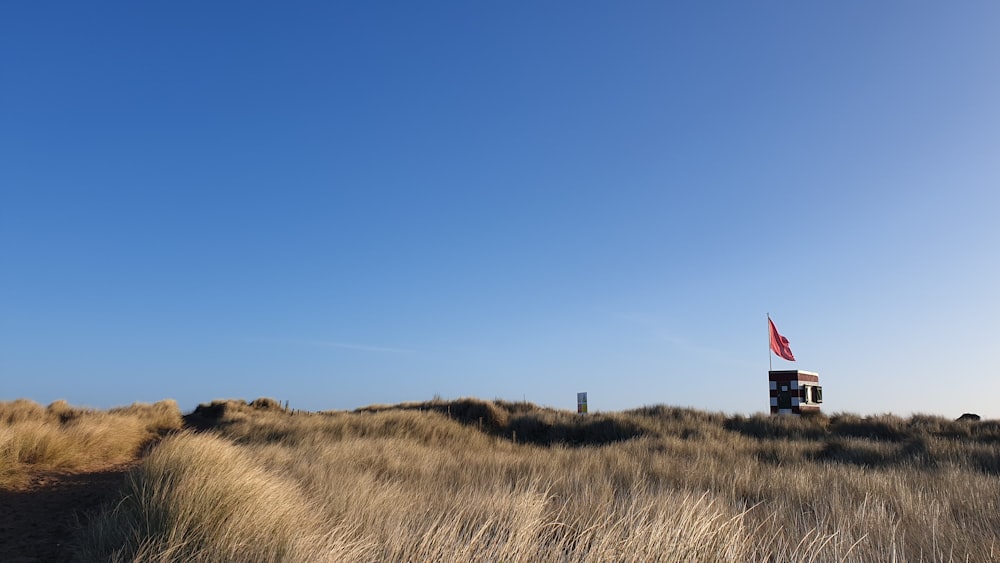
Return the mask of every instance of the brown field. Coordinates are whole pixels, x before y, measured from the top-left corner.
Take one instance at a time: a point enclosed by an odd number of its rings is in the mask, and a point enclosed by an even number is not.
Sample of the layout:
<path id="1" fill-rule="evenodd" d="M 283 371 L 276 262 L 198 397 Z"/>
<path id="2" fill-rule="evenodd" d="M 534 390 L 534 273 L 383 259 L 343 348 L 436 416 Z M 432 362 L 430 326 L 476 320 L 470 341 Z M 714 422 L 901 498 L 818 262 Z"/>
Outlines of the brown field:
<path id="1" fill-rule="evenodd" d="M 978 561 L 1000 561 L 1000 421 L 958 422 L 931 416 L 740 417 L 663 406 L 583 416 L 524 403 L 463 399 L 367 408 L 352 412 L 291 413 L 269 399 L 251 402 L 221 401 L 202 406 L 182 423 L 175 404 L 168 402 L 102 411 L 79 411 L 59 403 L 46 408 L 24 401 L 0 404 L 0 500 L 41 498 L 46 488 L 38 476 L 78 475 L 142 458 L 111 483 L 110 491 L 97 505 L 78 507 L 54 556 L 77 561 Z M 0 559 L 16 560 L 17 553 L 0 551 Z"/>

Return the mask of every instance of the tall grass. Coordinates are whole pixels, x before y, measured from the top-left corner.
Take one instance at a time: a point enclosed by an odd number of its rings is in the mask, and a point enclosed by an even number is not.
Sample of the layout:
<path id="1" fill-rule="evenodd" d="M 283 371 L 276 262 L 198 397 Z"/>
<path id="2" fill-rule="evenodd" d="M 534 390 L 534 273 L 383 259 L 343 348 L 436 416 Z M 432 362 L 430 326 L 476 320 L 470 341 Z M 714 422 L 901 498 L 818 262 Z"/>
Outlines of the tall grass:
<path id="1" fill-rule="evenodd" d="M 292 414 L 269 401 L 220 401 L 199 408 L 188 420 L 212 429 L 209 435 L 181 434 L 163 442 L 131 477 L 122 502 L 93 522 L 78 549 L 80 560 L 193 561 L 795 561 L 987 561 L 1000 559 L 1000 424 L 994 422 L 960 423 L 930 416 L 735 417 L 661 406 L 585 417 L 523 403 L 488 402 L 466 399 L 368 408 L 354 412 Z"/>
<path id="2" fill-rule="evenodd" d="M 10 488 L 24 485 L 32 472 L 42 470 L 75 470 L 97 465 L 123 462 L 134 458 L 143 446 L 166 431 L 179 429 L 182 424 L 181 413 L 174 401 L 162 401 L 155 404 L 138 404 L 104 411 L 74 408 L 63 401 L 57 401 L 46 407 L 27 400 L 18 400 L 10 402 L 0 402 L 0 487 Z"/>
<path id="3" fill-rule="evenodd" d="M 958 423 L 934 417 L 734 417 L 662 406 L 585 417 L 526 404 L 461 400 L 371 408 L 351 413 L 293 414 L 240 402 L 218 403 L 208 418 L 215 417 L 212 435 L 182 434 L 163 442 L 132 477 L 123 502 L 96 521 L 79 547 L 81 560 L 307 561 L 690 561 L 987 561 L 1000 559 L 1000 429 L 994 422 Z"/>
<path id="4" fill-rule="evenodd" d="M 87 529 L 88 557 L 102 561 L 310 561 L 351 547 L 324 531 L 316 506 L 294 481 L 262 469 L 249 452 L 221 438 L 205 435 L 184 434 L 165 439 L 130 476 L 125 487 L 123 500 L 112 509 L 103 513 Z"/>

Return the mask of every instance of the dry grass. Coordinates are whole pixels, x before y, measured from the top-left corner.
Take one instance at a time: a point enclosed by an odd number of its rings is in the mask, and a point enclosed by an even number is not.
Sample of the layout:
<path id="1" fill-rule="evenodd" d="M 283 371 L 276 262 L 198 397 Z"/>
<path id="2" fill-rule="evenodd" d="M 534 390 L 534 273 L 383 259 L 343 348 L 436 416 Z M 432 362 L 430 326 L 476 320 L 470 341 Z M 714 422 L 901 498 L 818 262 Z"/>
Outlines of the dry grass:
<path id="1" fill-rule="evenodd" d="M 32 472 L 43 470 L 72 470 L 127 461 L 134 458 L 143 446 L 166 431 L 179 429 L 182 424 L 181 414 L 174 401 L 162 401 L 152 405 L 140 404 L 103 411 L 73 408 L 63 401 L 54 402 L 46 408 L 30 401 L 18 400 L 11 402 L 0 402 L 0 488 L 11 488 L 24 485 Z"/>
<path id="2" fill-rule="evenodd" d="M 263 469 L 248 451 L 220 438 L 208 435 L 180 434 L 164 440 L 128 478 L 122 502 L 99 516 L 87 529 L 87 551 L 81 556 L 100 561 L 311 561 L 333 552 L 343 552 L 351 547 L 324 530 L 316 507 L 295 482 Z"/>
<path id="3" fill-rule="evenodd" d="M 663 406 L 585 417 L 526 404 L 465 400 L 371 408 L 351 413 L 291 414 L 269 403 L 219 402 L 200 410 L 200 424 L 214 427 L 210 435 L 182 434 L 162 443 L 131 479 L 124 502 L 95 521 L 78 551 L 81 560 L 194 561 L 608 561 L 1000 561 L 1000 426 L 993 422 L 959 423 L 934 417 L 734 417 Z"/>

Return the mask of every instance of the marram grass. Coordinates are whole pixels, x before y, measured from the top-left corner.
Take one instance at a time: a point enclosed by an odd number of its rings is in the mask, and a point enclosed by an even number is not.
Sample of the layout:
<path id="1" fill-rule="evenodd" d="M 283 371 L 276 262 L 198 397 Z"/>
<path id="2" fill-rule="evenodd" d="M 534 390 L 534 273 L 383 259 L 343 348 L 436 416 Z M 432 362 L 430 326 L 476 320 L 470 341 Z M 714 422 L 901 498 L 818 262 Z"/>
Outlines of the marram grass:
<path id="1" fill-rule="evenodd" d="M 207 433 L 182 433 L 162 441 L 131 476 L 119 502 L 94 519 L 78 543 L 77 556 L 82 561 L 927 561 L 1000 561 L 1000 428 L 994 422 L 960 423 L 934 417 L 736 417 L 661 406 L 585 417 L 523 403 L 486 402 L 468 399 L 372 408 L 350 413 L 293 414 L 263 403 L 223 402 L 203 411 L 200 425 Z"/>
<path id="2" fill-rule="evenodd" d="M 32 471 L 47 470 L 78 470 L 133 460 L 142 448 L 166 432 L 180 429 L 183 423 L 180 411 L 175 402 L 170 400 L 149 404 L 137 403 L 131 406 L 107 410 L 75 409 L 60 400 L 45 407 L 24 399 L 10 402 L 0 402 L 0 488 L 10 488 L 24 485 Z"/>

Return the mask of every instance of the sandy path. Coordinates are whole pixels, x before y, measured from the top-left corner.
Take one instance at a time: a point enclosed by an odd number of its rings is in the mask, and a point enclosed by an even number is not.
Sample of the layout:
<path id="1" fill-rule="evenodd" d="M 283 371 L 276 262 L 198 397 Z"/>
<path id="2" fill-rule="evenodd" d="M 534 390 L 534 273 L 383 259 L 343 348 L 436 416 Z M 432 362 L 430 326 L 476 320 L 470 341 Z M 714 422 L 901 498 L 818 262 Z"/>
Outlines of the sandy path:
<path id="1" fill-rule="evenodd" d="M 92 512 L 105 502 L 113 500 L 123 482 L 125 473 L 139 462 L 134 462 L 74 472 L 42 472 L 34 475 L 28 486 L 14 490 L 0 489 L 0 561 L 7 563 L 47 562 L 61 562 L 70 560 L 66 542 Z"/>

